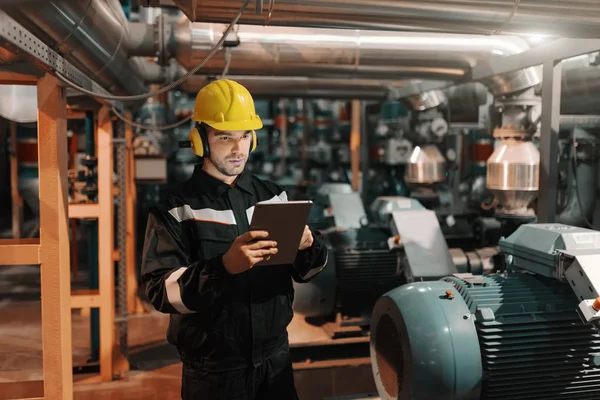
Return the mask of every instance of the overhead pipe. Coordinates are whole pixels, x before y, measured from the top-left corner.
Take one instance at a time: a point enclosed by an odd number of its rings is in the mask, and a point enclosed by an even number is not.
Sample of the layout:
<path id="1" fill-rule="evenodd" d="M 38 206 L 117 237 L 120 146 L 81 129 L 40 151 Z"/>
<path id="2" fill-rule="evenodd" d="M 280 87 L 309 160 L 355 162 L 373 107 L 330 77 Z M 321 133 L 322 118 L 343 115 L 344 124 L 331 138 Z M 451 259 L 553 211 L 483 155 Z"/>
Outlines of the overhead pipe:
<path id="1" fill-rule="evenodd" d="M 250 76 L 226 76 L 242 84 L 252 93 L 254 98 L 275 98 L 288 97 L 330 99 L 346 99 L 377 100 L 384 101 L 388 99 L 390 95 L 389 87 L 376 80 L 364 80 L 352 79 L 348 80 L 301 77 L 272 77 Z M 212 81 L 214 77 L 194 75 L 180 86 L 183 91 L 190 93 L 195 93 Z"/>
<path id="2" fill-rule="evenodd" d="M 229 71 L 231 75 L 303 76 L 312 78 L 371 79 L 385 80 L 412 79 L 426 79 L 445 80 L 454 82 L 462 80 L 477 62 L 504 55 L 518 54 L 529 49 L 529 45 L 521 38 L 501 36 L 446 35 L 423 33 L 380 32 L 376 31 L 322 30 L 304 28 L 266 27 L 239 25 L 235 35 L 231 34 L 224 46 L 229 49 L 231 56 Z M 128 46 L 130 55 L 145 56 L 157 56 L 163 62 L 173 57 L 188 71 L 203 59 L 225 31 L 227 25 L 206 23 L 190 23 L 184 16 L 176 20 L 164 14 L 158 18 L 156 25 L 133 22 L 130 26 L 131 37 Z M 225 50 L 220 50 L 203 67 L 202 74 L 221 74 L 226 62 Z"/>
<path id="3" fill-rule="evenodd" d="M 265 27 L 240 25 L 237 34 L 239 45 L 232 42 L 230 74 L 243 75 L 309 76 L 313 77 L 394 79 L 415 78 L 457 81 L 463 78 L 477 62 L 490 59 L 496 54 L 515 54 L 528 50 L 529 46 L 523 39 L 500 36 L 481 36 L 424 34 L 391 32 L 336 30 L 321 30 L 291 27 Z M 225 30 L 225 24 L 191 23 L 183 17 L 179 19 L 173 28 L 172 40 L 168 43 L 168 50 L 184 68 L 189 70 L 203 59 Z M 208 73 L 221 73 L 225 64 L 225 52 L 221 51 L 208 61 L 203 70 Z"/>
<path id="4" fill-rule="evenodd" d="M 145 93 L 146 89 L 135 61 L 129 60 L 127 48 L 129 34 L 128 23 L 118 0 L 54 0 L 39 2 L 21 2 L 17 5 L 11 4 L 3 6 L 4 11 L 33 34 L 107 90 L 115 94 L 136 94 Z"/>
<path id="5" fill-rule="evenodd" d="M 507 0 L 481 0 L 475 1 L 453 0 L 404 1 L 392 0 L 264 0 L 262 13 L 248 12 L 243 14 L 239 24 L 325 28 L 364 29 L 394 31 L 412 31 L 492 35 L 497 34 L 520 35 L 545 35 L 572 38 L 600 38 L 600 11 L 597 0 L 546 1 L 538 0 L 523 1 Z M 240 4 L 239 0 L 172 0 L 191 21 L 227 23 L 238 13 Z"/>

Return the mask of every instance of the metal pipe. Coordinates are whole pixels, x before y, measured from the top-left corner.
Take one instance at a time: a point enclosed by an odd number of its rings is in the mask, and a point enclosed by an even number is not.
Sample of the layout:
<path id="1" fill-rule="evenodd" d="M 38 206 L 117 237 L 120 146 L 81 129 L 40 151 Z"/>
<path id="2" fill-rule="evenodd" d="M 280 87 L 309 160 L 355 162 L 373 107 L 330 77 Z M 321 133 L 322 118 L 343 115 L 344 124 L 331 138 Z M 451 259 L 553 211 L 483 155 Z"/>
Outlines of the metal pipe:
<path id="1" fill-rule="evenodd" d="M 145 87 L 133 62 L 128 59 L 127 49 L 128 23 L 118 0 L 53 0 L 33 3 L 29 2 L 15 6 L 5 6 L 3 10 L 37 37 L 83 71 L 107 90 L 116 94 L 137 94 L 145 92 Z"/>
<path id="2" fill-rule="evenodd" d="M 145 56 L 149 57 L 157 55 L 157 30 L 155 25 L 142 22 L 130 22 L 128 28 L 129 32 L 129 36 L 127 44 L 128 54 L 130 56 Z"/>
<path id="3" fill-rule="evenodd" d="M 561 64 L 562 70 L 561 97 L 560 114 L 578 115 L 600 114 L 600 66 L 595 65 L 597 56 L 593 54 L 580 56 L 565 60 Z M 502 96 L 519 92 L 525 89 L 537 86 L 541 81 L 542 67 L 533 67 L 527 69 L 503 75 L 498 75 L 480 82 L 495 96 Z M 452 104 L 464 105 L 466 97 L 473 98 L 480 96 L 469 93 L 473 90 L 482 90 L 470 84 L 461 84 L 447 87 L 444 91 Z M 436 91 L 426 87 L 421 88 L 424 82 L 415 82 L 406 85 L 401 89 L 407 93 L 419 93 L 419 95 L 410 94 L 401 98 L 413 99 L 424 93 L 432 93 Z M 451 98 L 446 94 L 454 88 L 463 88 L 460 94 Z M 479 102 L 473 105 L 476 107 L 484 103 Z"/>
<path id="4" fill-rule="evenodd" d="M 431 79 L 451 81 L 459 81 L 466 77 L 472 66 L 478 62 L 502 55 L 518 54 L 529 49 L 529 45 L 521 38 L 502 36 L 484 36 L 419 33 L 337 30 L 319 30 L 306 28 L 268 27 L 241 25 L 237 31 L 238 45 L 232 37 L 230 75 L 241 75 L 305 76 L 309 77 L 394 79 Z M 226 25 L 206 23 L 191 23 L 183 17 L 167 24 L 170 30 L 164 36 L 170 38 L 167 47 L 168 52 L 185 68 L 189 70 L 201 61 L 226 29 Z M 206 63 L 203 72 L 209 74 L 220 74 L 225 64 L 225 51 L 220 51 Z"/>
<path id="5" fill-rule="evenodd" d="M 572 38 L 600 38 L 600 11 L 597 0 L 573 0 L 566 2 L 554 0 L 532 0 L 517 2 L 513 0 L 480 0 L 476 1 L 454 0 L 403 1 L 393 0 L 269 0 L 264 2 L 262 13 L 245 12 L 240 19 L 240 24 L 266 25 L 277 26 L 290 25 L 302 27 L 366 29 L 405 31 L 420 31 L 473 34 L 508 34 L 547 35 Z M 239 10 L 239 0 L 173 0 L 192 21 L 223 23 L 230 22 Z"/>
<path id="6" fill-rule="evenodd" d="M 336 79 L 325 79 L 302 77 L 271 77 L 249 76 L 227 76 L 243 85 L 257 98 L 280 98 L 284 93 L 286 97 L 333 99 L 387 100 L 389 94 L 389 87 L 379 81 L 352 79 L 348 80 Z M 210 83 L 212 79 L 206 76 L 196 75 L 191 77 L 179 87 L 184 91 L 190 93 L 196 93 L 203 87 Z"/>

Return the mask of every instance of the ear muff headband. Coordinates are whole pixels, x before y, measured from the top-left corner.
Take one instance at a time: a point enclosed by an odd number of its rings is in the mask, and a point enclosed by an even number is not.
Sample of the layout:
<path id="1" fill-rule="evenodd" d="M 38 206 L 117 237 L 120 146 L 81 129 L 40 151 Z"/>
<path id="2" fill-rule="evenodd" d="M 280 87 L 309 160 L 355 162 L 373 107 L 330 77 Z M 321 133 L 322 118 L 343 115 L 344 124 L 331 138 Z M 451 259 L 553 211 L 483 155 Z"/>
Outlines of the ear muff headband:
<path id="1" fill-rule="evenodd" d="M 191 130 L 189 137 L 191 143 L 191 147 L 193 152 L 200 157 L 210 157 L 210 152 L 207 131 L 205 127 L 200 123 L 196 122 L 195 126 Z M 255 131 L 253 129 L 252 134 L 252 138 L 250 148 L 250 152 L 255 151 L 258 145 L 258 138 Z"/>
<path id="2" fill-rule="evenodd" d="M 258 138 L 255 131 L 253 129 L 252 134 L 252 142 L 250 148 L 250 152 L 252 152 L 257 148 L 258 144 Z"/>

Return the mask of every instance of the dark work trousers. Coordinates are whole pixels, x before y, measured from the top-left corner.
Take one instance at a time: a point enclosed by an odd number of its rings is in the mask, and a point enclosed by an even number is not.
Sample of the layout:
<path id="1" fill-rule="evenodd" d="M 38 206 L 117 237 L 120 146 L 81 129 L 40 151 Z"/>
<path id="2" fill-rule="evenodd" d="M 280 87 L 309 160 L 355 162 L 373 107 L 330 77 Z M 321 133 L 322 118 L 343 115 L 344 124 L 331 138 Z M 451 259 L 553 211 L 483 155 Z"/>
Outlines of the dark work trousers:
<path id="1" fill-rule="evenodd" d="M 281 350 L 256 368 L 239 369 L 231 371 L 217 372 L 204 369 L 200 366 L 191 365 L 187 363 L 183 364 L 182 387 L 181 392 L 182 400 L 298 400 L 294 382 L 293 371 L 289 349 L 281 349 Z"/>

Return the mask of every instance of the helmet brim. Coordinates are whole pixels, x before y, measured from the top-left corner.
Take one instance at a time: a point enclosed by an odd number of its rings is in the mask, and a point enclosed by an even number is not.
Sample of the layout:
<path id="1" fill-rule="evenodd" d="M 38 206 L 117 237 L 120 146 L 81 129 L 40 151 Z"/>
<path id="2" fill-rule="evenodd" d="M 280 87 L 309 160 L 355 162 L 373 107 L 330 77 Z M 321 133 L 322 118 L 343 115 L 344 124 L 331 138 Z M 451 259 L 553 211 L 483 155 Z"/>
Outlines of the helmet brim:
<path id="1" fill-rule="evenodd" d="M 263 124 L 259 117 L 254 120 L 250 121 L 227 121 L 223 122 L 205 121 L 200 121 L 213 128 L 221 131 L 252 130 L 257 130 L 262 128 Z"/>

